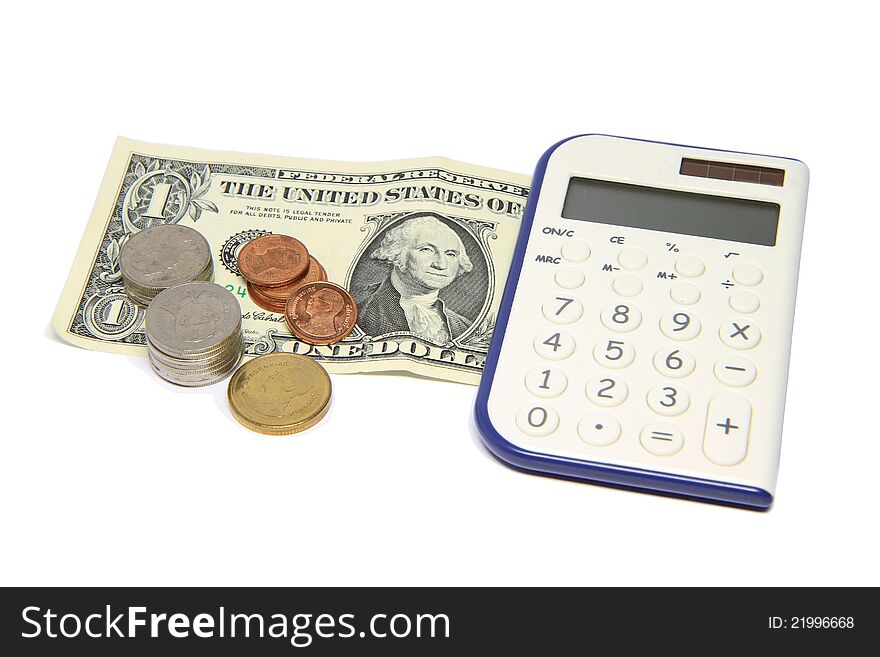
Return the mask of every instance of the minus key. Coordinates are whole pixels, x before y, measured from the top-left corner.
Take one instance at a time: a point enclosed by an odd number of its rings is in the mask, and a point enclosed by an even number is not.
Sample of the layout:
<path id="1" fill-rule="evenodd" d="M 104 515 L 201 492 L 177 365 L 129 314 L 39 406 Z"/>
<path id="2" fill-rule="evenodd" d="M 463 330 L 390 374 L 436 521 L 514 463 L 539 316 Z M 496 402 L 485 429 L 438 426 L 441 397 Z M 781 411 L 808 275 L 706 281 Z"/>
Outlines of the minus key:
<path id="1" fill-rule="evenodd" d="M 722 383 L 728 386 L 735 387 L 743 387 L 752 383 L 758 374 L 755 365 L 747 357 L 731 355 L 719 359 L 715 364 L 714 369 L 714 373 L 717 379 Z"/>

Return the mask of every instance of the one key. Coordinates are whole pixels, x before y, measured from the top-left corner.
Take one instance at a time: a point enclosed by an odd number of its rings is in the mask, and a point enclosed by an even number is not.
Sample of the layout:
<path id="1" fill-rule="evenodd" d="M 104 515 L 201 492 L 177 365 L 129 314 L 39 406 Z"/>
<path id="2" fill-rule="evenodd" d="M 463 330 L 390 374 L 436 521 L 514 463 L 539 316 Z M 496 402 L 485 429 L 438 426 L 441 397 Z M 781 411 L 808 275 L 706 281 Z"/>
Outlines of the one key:
<path id="1" fill-rule="evenodd" d="M 530 371 L 526 376 L 525 381 L 526 386 L 529 391 L 537 396 L 546 398 L 558 396 L 567 388 L 567 378 L 564 372 L 560 368 L 545 366 L 539 366 Z"/>

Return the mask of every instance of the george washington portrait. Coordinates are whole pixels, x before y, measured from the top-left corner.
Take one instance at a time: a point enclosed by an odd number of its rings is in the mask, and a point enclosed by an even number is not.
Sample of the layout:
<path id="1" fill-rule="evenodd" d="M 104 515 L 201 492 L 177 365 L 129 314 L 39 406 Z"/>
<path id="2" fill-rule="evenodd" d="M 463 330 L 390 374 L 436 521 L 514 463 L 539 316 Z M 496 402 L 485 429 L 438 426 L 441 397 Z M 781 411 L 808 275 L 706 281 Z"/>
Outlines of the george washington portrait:
<path id="1" fill-rule="evenodd" d="M 477 271 L 460 233 L 465 234 L 464 229 L 455 230 L 451 221 L 431 212 L 419 212 L 404 218 L 377 236 L 358 263 L 352 283 L 358 306 L 360 328 L 368 335 L 378 335 L 395 332 L 408 332 L 438 344 L 444 344 L 461 336 L 474 323 L 474 316 L 482 303 L 479 294 L 485 295 L 485 263 Z M 471 251 L 479 251 L 474 242 Z M 373 276 L 365 273 L 368 268 Z"/>

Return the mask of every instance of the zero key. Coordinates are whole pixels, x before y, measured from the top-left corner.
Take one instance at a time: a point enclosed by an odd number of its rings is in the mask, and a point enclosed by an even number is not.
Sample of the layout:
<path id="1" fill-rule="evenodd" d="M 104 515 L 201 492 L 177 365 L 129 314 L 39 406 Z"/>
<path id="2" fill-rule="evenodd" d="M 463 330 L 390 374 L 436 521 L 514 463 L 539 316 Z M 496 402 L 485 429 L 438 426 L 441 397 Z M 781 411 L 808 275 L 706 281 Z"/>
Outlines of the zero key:
<path id="1" fill-rule="evenodd" d="M 735 465 L 743 461 L 747 453 L 752 409 L 747 399 L 737 393 L 726 392 L 716 396 L 710 401 L 707 417 L 703 443 L 703 451 L 707 458 L 714 463 L 725 466 Z"/>

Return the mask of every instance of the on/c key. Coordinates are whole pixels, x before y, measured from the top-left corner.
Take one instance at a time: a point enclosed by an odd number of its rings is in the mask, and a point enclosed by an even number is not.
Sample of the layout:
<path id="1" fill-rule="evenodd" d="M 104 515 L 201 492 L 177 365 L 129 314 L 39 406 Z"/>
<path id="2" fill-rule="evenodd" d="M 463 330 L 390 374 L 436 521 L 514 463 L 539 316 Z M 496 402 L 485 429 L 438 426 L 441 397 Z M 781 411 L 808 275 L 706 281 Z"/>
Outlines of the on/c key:
<path id="1" fill-rule="evenodd" d="M 703 451 L 707 458 L 714 463 L 725 466 L 735 465 L 743 461 L 747 453 L 752 409 L 747 399 L 735 393 L 727 392 L 714 396 L 709 405 L 704 436 Z"/>

